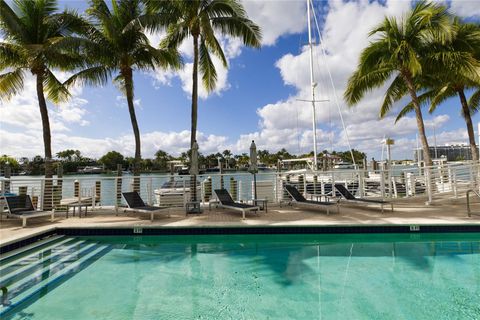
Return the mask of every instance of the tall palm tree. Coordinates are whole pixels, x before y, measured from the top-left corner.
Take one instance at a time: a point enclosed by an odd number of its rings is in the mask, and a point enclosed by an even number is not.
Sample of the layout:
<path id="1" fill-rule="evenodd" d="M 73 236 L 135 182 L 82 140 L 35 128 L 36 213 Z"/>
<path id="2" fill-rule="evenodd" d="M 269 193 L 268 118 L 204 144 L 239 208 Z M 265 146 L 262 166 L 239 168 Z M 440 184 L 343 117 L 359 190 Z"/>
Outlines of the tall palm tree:
<path id="1" fill-rule="evenodd" d="M 92 25 L 88 31 L 88 39 L 82 43 L 82 47 L 88 59 L 89 67 L 79 72 L 66 81 L 66 85 L 72 85 L 78 81 L 92 85 L 104 84 L 116 73 L 114 81 L 127 99 L 128 109 L 135 139 L 134 175 L 138 175 L 141 156 L 141 149 L 140 132 L 136 116 L 134 104 L 134 91 L 133 70 L 152 70 L 158 67 L 163 68 L 178 68 L 181 64 L 181 59 L 175 49 L 159 49 L 152 47 L 144 31 L 151 25 L 145 25 L 140 22 L 139 17 L 149 18 L 142 1 L 138 0 L 112 0 L 112 10 L 108 7 L 104 0 L 91 0 L 87 13 L 92 19 Z M 155 18 L 151 17 L 150 23 L 156 22 Z"/>
<path id="2" fill-rule="evenodd" d="M 0 0 L 0 27 L 6 38 L 0 45 L 0 69 L 8 71 L 0 75 L 0 98 L 7 99 L 21 92 L 24 87 L 24 81 L 28 71 L 36 78 L 36 89 L 43 130 L 46 181 L 45 190 L 46 195 L 50 195 L 52 182 L 47 178 L 52 178 L 52 162 L 51 133 L 46 98 L 55 103 L 63 101 L 69 97 L 69 93 L 65 86 L 57 79 L 52 70 L 71 70 L 82 65 L 80 57 L 74 53 L 68 50 L 72 41 L 74 32 L 80 30 L 83 21 L 73 12 L 66 12 L 58 13 L 57 0 L 14 0 L 11 8 L 4 0 Z M 44 201 L 44 208 L 48 209 L 51 205 L 51 197 L 45 196 Z"/>
<path id="3" fill-rule="evenodd" d="M 473 123 L 471 117 L 478 109 L 478 99 L 474 93 L 470 99 L 471 105 L 467 100 L 465 92 L 467 90 L 476 89 L 480 91 L 480 47 L 480 28 L 478 25 L 469 23 L 462 23 L 456 18 L 454 24 L 455 32 L 454 37 L 446 45 L 434 46 L 438 55 L 443 55 L 449 57 L 448 63 L 443 64 L 441 70 L 434 68 L 429 71 L 429 75 L 423 79 L 425 92 L 419 96 L 420 103 L 426 104 L 430 103 L 429 113 L 433 113 L 440 104 L 451 97 L 458 96 L 461 107 L 461 114 L 465 121 L 473 160 L 478 162 L 478 149 L 476 144 Z M 404 107 L 397 117 L 397 121 L 415 108 L 411 102 Z"/>
<path id="4" fill-rule="evenodd" d="M 390 109 L 394 102 L 399 100 L 406 95 L 410 95 L 416 116 L 416 120 L 423 151 L 425 163 L 428 167 L 432 164 L 423 119 L 420 103 L 417 96 L 418 82 L 422 75 L 425 64 L 432 62 L 426 58 L 433 56 L 432 43 L 437 41 L 443 43 L 451 38 L 453 31 L 451 18 L 445 7 L 433 3 L 419 2 L 401 21 L 393 17 L 388 17 L 376 28 L 370 32 L 370 36 L 375 36 L 374 40 L 361 53 L 359 65 L 348 81 L 347 89 L 344 94 L 346 101 L 351 105 L 358 103 L 366 93 L 385 84 L 389 79 L 394 78 L 386 92 L 380 112 L 380 117 L 384 117 Z M 441 64 L 443 57 L 436 56 L 437 63 Z"/>
<path id="5" fill-rule="evenodd" d="M 217 38 L 218 34 L 241 38 L 246 46 L 257 48 L 261 47 L 261 32 L 259 27 L 248 18 L 242 4 L 237 0 L 182 0 L 172 2 L 175 12 L 175 20 L 167 29 L 167 35 L 162 43 L 163 47 L 176 48 L 187 38 L 192 37 L 194 53 L 193 55 L 191 125 L 191 147 L 196 140 L 198 99 L 198 69 L 200 69 L 203 85 L 209 92 L 215 89 L 217 78 L 217 73 L 211 57 L 212 53 L 220 59 L 224 67 L 227 67 L 227 61 L 222 48 Z M 154 5 L 161 2 L 151 1 Z"/>

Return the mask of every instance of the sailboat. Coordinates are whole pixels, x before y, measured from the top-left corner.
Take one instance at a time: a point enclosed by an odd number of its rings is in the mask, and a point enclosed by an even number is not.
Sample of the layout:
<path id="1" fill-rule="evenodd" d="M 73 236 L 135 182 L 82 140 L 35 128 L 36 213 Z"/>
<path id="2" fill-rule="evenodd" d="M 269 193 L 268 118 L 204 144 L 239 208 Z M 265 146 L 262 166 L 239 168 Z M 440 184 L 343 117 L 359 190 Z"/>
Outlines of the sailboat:
<path id="1" fill-rule="evenodd" d="M 298 101 L 307 102 L 311 104 L 312 111 L 313 153 L 313 157 L 300 159 L 292 159 L 281 161 L 285 164 L 299 162 L 306 163 L 308 168 L 300 170 L 290 170 L 286 173 L 295 174 L 305 174 L 309 176 L 317 175 L 320 168 L 318 158 L 317 134 L 316 103 L 319 102 L 326 102 L 331 100 L 316 100 L 316 94 L 317 84 L 315 80 L 314 67 L 314 44 L 312 40 L 312 17 L 315 22 L 317 31 L 319 35 L 319 47 L 323 56 L 326 56 L 326 51 L 321 41 L 322 40 L 317 20 L 315 15 L 315 11 L 312 0 L 306 0 L 307 10 L 308 45 L 309 57 L 309 64 L 310 70 L 309 74 L 310 78 L 310 100 L 298 99 Z M 347 140 L 352 158 L 354 162 L 354 155 L 350 143 L 348 134 L 340 107 L 336 95 L 334 94 L 334 101 L 337 106 L 340 118 Z M 327 65 L 325 69 L 328 75 L 334 93 L 335 93 L 333 78 Z M 345 162 L 344 165 L 339 166 L 338 169 L 356 169 L 355 164 L 348 164 L 348 167 Z M 334 169 L 334 163 L 330 168 Z"/>

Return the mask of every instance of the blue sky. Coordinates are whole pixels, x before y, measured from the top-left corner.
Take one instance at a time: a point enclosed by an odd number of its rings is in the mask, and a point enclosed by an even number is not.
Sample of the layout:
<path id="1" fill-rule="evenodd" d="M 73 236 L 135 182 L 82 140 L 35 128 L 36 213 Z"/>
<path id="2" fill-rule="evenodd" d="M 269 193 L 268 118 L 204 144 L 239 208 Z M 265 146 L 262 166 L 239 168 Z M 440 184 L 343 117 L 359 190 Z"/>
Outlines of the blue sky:
<path id="1" fill-rule="evenodd" d="M 312 151 L 311 106 L 297 99 L 309 99 L 308 53 L 303 46 L 307 43 L 305 1 L 249 1 L 244 2 L 248 15 L 262 27 L 264 35 L 262 50 L 254 50 L 243 47 L 237 39 L 221 38 L 230 64 L 228 71 L 219 67 L 219 81 L 217 90 L 207 95 L 203 90 L 199 104 L 199 143 L 202 154 L 230 149 L 235 153 L 247 152 L 251 140 L 255 139 L 259 148 L 275 151 L 285 146 L 292 154 Z M 368 42 L 366 33 L 386 15 L 400 16 L 410 5 L 410 1 L 346 1 L 314 2 L 318 17 L 321 22 L 322 35 L 328 55 L 323 59 L 317 45 L 315 52 L 315 71 L 318 84 L 318 97 L 331 100 L 317 105 L 319 149 L 347 150 L 348 146 L 334 100 L 334 93 L 338 95 L 341 110 L 345 119 L 352 146 L 368 153 L 369 157 L 380 158 L 382 136 L 393 137 L 397 142 L 393 150 L 394 158 L 411 158 L 415 144 L 416 124 L 412 115 L 394 126 L 394 112 L 379 122 L 378 111 L 384 88 L 377 90 L 367 97 L 354 109 L 347 109 L 342 99 L 346 80 L 355 67 L 359 53 Z M 50 105 L 53 147 L 54 153 L 69 148 L 80 149 L 86 156 L 97 157 L 113 149 L 128 155 L 133 155 L 133 140 L 126 101 L 111 83 L 102 88 L 74 88 L 72 100 L 58 106 Z M 189 142 L 190 116 L 191 46 L 189 41 L 181 47 L 186 63 L 184 71 L 176 72 L 158 70 L 150 73 L 134 73 L 136 112 L 142 136 L 142 156 L 151 157 L 158 148 L 174 154 L 187 150 Z M 28 79 L 23 94 L 8 101 L 0 101 L 0 153 L 16 156 L 43 154 L 38 106 L 32 79 Z M 458 99 L 454 98 L 442 105 L 433 116 L 424 114 L 430 142 L 433 146 L 433 124 L 435 124 L 438 144 L 467 142 L 464 121 L 459 115 Z M 476 1 L 449 1 L 452 11 L 462 16 L 477 20 L 480 16 L 480 7 Z M 60 5 L 84 11 L 85 1 L 62 1 Z M 329 85 L 325 65 L 330 68 L 335 85 L 335 92 Z M 155 46 L 162 35 L 151 35 L 152 42 Z M 475 129 L 479 118 L 474 116 Z"/>

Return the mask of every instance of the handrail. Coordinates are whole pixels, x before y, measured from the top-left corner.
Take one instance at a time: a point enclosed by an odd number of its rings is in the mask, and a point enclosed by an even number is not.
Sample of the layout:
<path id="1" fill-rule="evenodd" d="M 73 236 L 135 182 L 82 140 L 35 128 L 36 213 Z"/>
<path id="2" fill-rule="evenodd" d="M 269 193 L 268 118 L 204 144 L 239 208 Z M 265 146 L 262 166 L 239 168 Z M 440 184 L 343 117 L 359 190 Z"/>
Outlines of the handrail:
<path id="1" fill-rule="evenodd" d="M 476 190 L 470 189 L 469 189 L 466 194 L 467 210 L 468 217 L 471 217 L 472 213 L 471 214 L 470 204 L 470 200 L 469 196 L 472 191 L 475 194 L 480 198 L 480 194 Z"/>

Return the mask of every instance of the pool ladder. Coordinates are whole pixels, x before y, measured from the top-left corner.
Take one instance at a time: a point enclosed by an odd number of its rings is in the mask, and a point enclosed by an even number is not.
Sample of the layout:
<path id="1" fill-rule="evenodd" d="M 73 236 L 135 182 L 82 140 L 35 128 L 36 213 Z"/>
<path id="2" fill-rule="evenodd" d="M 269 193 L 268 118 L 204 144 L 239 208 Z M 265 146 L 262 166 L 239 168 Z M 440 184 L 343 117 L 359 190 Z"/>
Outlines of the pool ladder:
<path id="1" fill-rule="evenodd" d="M 474 193 L 476 196 L 480 198 L 480 194 L 476 190 L 470 189 L 469 189 L 466 194 L 467 211 L 468 217 L 471 217 L 472 215 L 470 205 L 470 193 Z"/>

